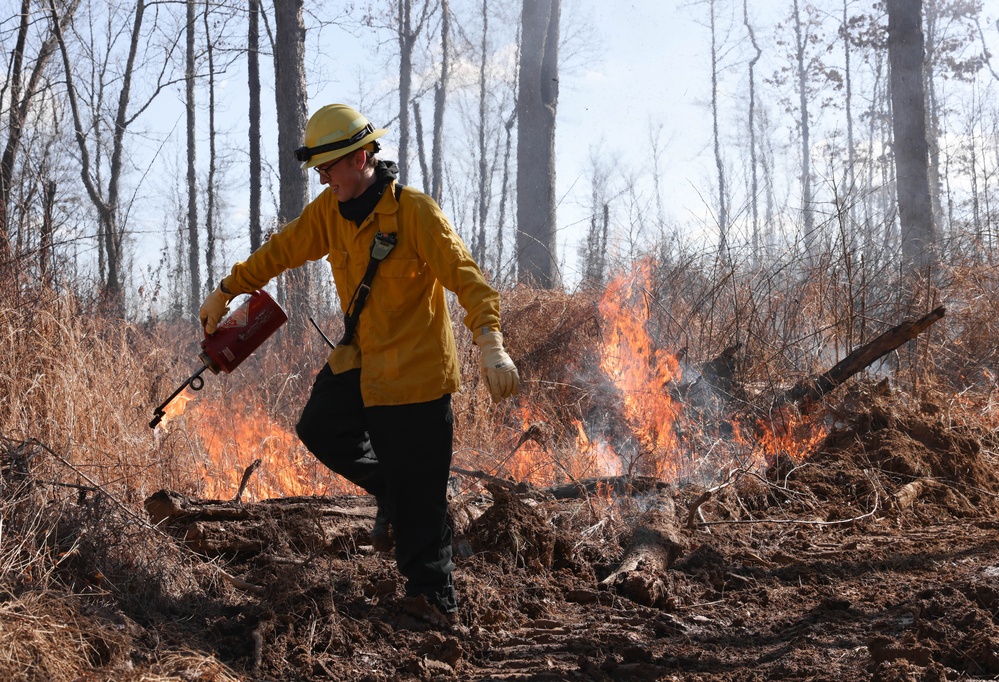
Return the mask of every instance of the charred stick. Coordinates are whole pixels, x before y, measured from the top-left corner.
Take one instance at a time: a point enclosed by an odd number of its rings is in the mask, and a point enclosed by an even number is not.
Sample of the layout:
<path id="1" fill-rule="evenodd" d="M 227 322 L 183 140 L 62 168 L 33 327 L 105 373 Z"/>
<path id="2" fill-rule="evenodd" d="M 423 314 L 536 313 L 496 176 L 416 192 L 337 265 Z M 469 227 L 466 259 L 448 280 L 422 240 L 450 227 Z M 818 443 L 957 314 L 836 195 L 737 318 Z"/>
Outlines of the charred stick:
<path id="1" fill-rule="evenodd" d="M 233 502 L 237 504 L 241 503 L 241 497 L 253 473 L 260 467 L 262 460 L 258 458 L 254 460 L 254 462 L 245 469 L 235 497 L 233 498 Z"/>
<path id="2" fill-rule="evenodd" d="M 775 400 L 774 407 L 779 407 L 791 403 L 804 407 L 814 402 L 878 360 L 920 334 L 945 315 L 945 308 L 941 306 L 929 313 L 915 320 L 906 321 L 883 333 L 870 342 L 856 349 L 827 371 L 819 375 L 802 380 Z"/>

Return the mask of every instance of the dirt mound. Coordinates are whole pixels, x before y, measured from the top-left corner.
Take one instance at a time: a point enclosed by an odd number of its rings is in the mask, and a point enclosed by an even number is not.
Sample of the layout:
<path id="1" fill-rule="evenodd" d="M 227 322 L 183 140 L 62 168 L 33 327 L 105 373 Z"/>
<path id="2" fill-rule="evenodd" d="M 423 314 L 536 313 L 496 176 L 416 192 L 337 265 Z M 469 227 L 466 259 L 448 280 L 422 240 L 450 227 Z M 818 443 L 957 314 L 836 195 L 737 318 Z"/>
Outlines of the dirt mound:
<path id="1" fill-rule="evenodd" d="M 982 453 L 996 447 L 995 433 L 954 421 L 946 405 L 928 401 L 913 406 L 901 396 L 893 396 L 883 383 L 856 388 L 824 418 L 832 425 L 829 433 L 812 454 L 801 462 L 784 458 L 774 463 L 766 472 L 766 479 L 785 489 L 783 497 L 771 489 L 769 502 L 795 505 L 799 511 L 821 507 L 828 521 L 849 519 L 865 507 L 912 507 L 918 500 L 930 506 L 929 514 L 943 513 L 956 518 L 976 516 L 986 508 L 994 512 L 999 484 L 999 473 L 990 457 Z"/>
<path id="2" fill-rule="evenodd" d="M 510 564 L 517 568 L 550 569 L 554 563 L 556 533 L 539 511 L 509 490 L 497 485 L 488 486 L 494 502 L 486 511 L 469 525 L 465 536 L 474 553 L 485 553 L 487 559 Z"/>

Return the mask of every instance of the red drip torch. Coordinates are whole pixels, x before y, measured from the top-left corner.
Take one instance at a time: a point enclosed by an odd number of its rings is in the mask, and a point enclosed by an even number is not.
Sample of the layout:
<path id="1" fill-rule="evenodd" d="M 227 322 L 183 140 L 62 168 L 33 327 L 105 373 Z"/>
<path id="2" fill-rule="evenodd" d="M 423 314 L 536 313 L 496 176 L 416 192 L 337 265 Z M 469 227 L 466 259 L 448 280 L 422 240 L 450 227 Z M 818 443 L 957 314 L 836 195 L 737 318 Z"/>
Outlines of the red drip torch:
<path id="1" fill-rule="evenodd" d="M 287 316 L 282 308 L 263 290 L 254 292 L 219 325 L 216 332 L 201 342 L 202 351 L 198 356 L 204 365 L 175 390 L 154 412 L 150 427 L 154 428 L 166 414 L 165 409 L 188 385 L 196 392 L 203 387 L 204 381 L 201 375 L 206 369 L 215 374 L 232 372 L 268 338 L 287 321 Z"/>

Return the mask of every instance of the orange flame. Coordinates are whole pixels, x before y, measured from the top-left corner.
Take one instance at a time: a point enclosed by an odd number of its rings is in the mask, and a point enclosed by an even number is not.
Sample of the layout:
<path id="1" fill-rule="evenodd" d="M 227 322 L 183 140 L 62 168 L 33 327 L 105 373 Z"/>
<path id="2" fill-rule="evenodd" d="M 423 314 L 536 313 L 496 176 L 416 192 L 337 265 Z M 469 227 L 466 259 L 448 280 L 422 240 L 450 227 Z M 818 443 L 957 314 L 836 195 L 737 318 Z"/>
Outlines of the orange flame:
<path id="1" fill-rule="evenodd" d="M 747 437 L 735 423 L 735 440 L 751 449 L 756 465 L 772 465 L 778 457 L 788 457 L 794 462 L 801 462 L 819 445 L 829 432 L 828 427 L 820 421 L 811 420 L 794 409 L 786 408 L 777 411 L 770 419 L 756 419 L 754 424 L 748 429 L 751 435 Z"/>
<path id="2" fill-rule="evenodd" d="M 679 450 L 675 424 L 681 412 L 681 406 L 670 397 L 668 385 L 680 379 L 681 371 L 676 356 L 661 348 L 656 348 L 647 328 L 649 313 L 644 295 L 651 277 L 651 263 L 646 261 L 641 264 L 634 281 L 623 275 L 608 284 L 599 306 L 604 322 L 600 367 L 613 384 L 621 397 L 625 419 L 638 441 L 638 455 L 643 473 L 666 479 L 675 478 L 680 471 Z"/>
<path id="3" fill-rule="evenodd" d="M 573 419 L 562 433 L 554 433 L 549 425 L 556 421 L 534 412 L 527 405 L 520 405 L 514 411 L 522 427 L 518 440 L 506 461 L 499 462 L 499 468 L 516 480 L 542 485 L 565 479 L 578 480 L 591 477 L 619 475 L 621 471 L 621 460 L 608 444 L 599 440 L 593 441 L 589 438 L 581 421 Z"/>
<path id="4" fill-rule="evenodd" d="M 594 463 L 597 476 L 617 476 L 622 474 L 622 463 L 620 458 L 610 445 L 602 440 L 592 441 L 587 434 L 581 421 L 574 421 L 574 425 L 577 431 L 576 441 L 578 450 Z"/>
<path id="5" fill-rule="evenodd" d="M 162 418 L 157 426 L 165 429 L 170 420 L 184 414 L 188 403 L 196 397 L 194 393 L 189 387 L 185 387 L 185 389 L 170 401 L 164 408 Z"/>
<path id="6" fill-rule="evenodd" d="M 263 463 L 250 480 L 243 497 L 244 501 L 303 495 L 324 495 L 336 492 L 358 492 L 352 485 L 333 475 L 310 454 L 295 434 L 281 426 L 259 405 L 249 407 L 242 413 L 233 412 L 229 406 L 205 400 L 199 405 L 197 432 L 203 455 L 199 494 L 220 499 L 232 498 L 236 493 L 245 468 L 258 458 Z"/>
<path id="7" fill-rule="evenodd" d="M 757 424 L 760 435 L 758 441 L 769 464 L 778 456 L 788 456 L 794 461 L 801 461 L 818 446 L 828 433 L 828 428 L 820 422 L 810 420 L 794 411 L 789 414 L 782 414 L 780 419 L 774 419 L 768 423 L 761 420 Z"/>

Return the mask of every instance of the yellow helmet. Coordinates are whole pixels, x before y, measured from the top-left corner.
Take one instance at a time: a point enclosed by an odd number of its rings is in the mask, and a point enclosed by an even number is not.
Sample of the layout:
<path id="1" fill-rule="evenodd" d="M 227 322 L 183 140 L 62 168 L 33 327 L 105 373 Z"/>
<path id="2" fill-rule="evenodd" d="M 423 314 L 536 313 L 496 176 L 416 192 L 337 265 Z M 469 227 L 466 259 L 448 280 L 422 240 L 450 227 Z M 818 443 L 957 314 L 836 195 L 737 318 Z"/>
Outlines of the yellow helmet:
<path id="1" fill-rule="evenodd" d="M 313 114 L 307 124 L 305 134 L 305 145 L 295 150 L 296 158 L 301 161 L 303 168 L 311 168 L 339 158 L 373 141 L 387 133 L 387 129 L 374 129 L 367 118 L 354 109 L 344 104 L 331 104 L 323 107 Z"/>

